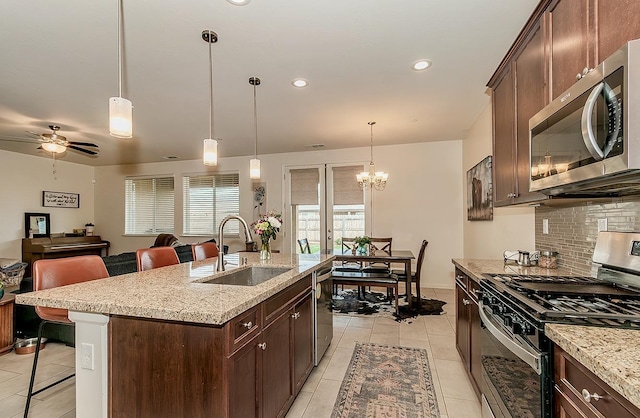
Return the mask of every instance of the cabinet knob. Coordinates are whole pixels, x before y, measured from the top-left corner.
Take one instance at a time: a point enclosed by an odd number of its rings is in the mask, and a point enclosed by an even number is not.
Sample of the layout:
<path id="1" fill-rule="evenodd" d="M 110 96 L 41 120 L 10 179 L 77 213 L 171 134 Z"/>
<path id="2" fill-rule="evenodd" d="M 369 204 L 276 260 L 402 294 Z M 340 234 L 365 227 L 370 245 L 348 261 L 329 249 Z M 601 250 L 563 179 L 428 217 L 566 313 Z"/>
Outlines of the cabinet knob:
<path id="1" fill-rule="evenodd" d="M 597 401 L 604 398 L 604 396 L 599 395 L 596 393 L 592 394 L 591 395 L 587 389 L 583 389 L 582 391 L 582 395 L 585 400 L 585 401 L 590 403 L 592 399 L 596 401 Z"/>
<path id="2" fill-rule="evenodd" d="M 471 303 L 470 300 L 469 300 L 465 298 L 463 298 L 462 301 L 464 305 L 469 305 Z"/>
<path id="3" fill-rule="evenodd" d="M 244 327 L 248 329 L 251 329 L 253 327 L 253 323 L 250 321 L 248 322 L 243 324 Z"/>
<path id="4" fill-rule="evenodd" d="M 591 70 L 587 67 L 586 66 L 583 70 L 582 74 L 583 76 L 587 75 L 590 71 Z"/>
<path id="5" fill-rule="evenodd" d="M 577 73 L 576 76 L 576 80 L 580 80 L 582 78 L 582 74 L 581 73 Z"/>
<path id="6" fill-rule="evenodd" d="M 266 342 L 262 342 L 264 343 L 259 343 L 258 346 L 260 349 L 265 350 L 266 350 L 267 344 L 266 346 Z"/>
<path id="7" fill-rule="evenodd" d="M 294 319 L 298 319 L 300 317 L 300 313 L 298 312 L 293 312 L 295 313 L 291 314 L 291 317 Z"/>

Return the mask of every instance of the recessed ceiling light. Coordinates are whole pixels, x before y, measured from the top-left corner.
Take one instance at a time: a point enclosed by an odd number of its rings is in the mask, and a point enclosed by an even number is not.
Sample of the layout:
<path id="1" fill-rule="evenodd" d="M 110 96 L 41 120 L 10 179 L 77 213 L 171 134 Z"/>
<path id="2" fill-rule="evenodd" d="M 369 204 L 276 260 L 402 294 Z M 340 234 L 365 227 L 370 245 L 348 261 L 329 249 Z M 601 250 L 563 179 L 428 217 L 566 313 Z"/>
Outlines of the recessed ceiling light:
<path id="1" fill-rule="evenodd" d="M 241 6 L 247 5 L 252 0 L 227 0 L 229 3 L 234 5 Z"/>
<path id="2" fill-rule="evenodd" d="M 308 86 L 309 82 L 306 80 L 301 78 L 297 78 L 297 79 L 292 80 L 291 84 L 295 87 L 299 88 L 303 88 Z"/>
<path id="3" fill-rule="evenodd" d="M 411 67 L 413 70 L 420 71 L 425 70 L 431 66 L 432 62 L 429 60 L 425 59 L 421 59 L 413 63 Z"/>

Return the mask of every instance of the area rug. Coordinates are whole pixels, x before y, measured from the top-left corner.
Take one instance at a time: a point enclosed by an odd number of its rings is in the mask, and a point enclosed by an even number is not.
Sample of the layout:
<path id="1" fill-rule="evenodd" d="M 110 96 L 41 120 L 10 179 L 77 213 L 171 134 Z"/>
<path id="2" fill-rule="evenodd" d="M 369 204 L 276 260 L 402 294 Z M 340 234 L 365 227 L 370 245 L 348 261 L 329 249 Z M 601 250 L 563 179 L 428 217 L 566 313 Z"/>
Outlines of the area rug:
<path id="1" fill-rule="evenodd" d="M 415 418 L 440 417 L 426 350 L 422 349 L 366 343 L 356 343 L 353 355 L 335 403 L 331 418 Z"/>
<path id="2" fill-rule="evenodd" d="M 385 315 L 392 315 L 398 321 L 406 320 L 421 315 L 439 315 L 444 313 L 442 308 L 447 303 L 439 300 L 422 298 L 421 303 L 418 309 L 417 298 L 413 297 L 411 310 L 404 301 L 404 297 L 400 295 L 399 314 L 395 313 L 394 299 L 388 300 L 385 294 L 377 292 L 365 292 L 363 298 L 358 298 L 358 294 L 357 290 L 348 289 L 339 291 L 332 299 L 332 308 L 334 312 L 346 314 L 353 313 L 376 316 Z"/>

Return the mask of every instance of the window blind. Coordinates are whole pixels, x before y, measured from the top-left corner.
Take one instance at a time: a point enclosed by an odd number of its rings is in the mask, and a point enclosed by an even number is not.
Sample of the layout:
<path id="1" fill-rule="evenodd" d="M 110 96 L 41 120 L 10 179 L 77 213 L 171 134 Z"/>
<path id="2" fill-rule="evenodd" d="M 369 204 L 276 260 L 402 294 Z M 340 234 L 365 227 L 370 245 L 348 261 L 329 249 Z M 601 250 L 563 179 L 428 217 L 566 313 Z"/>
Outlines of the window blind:
<path id="1" fill-rule="evenodd" d="M 349 166 L 333 167 L 332 169 L 333 179 L 334 205 L 345 205 L 364 204 L 364 193 L 356 179 L 356 174 L 362 172 L 363 168 L 360 164 L 357 166 Z"/>
<path id="2" fill-rule="evenodd" d="M 158 178 L 125 178 L 125 234 L 139 235 L 155 235 L 161 233 L 174 233 L 174 177 L 160 177 Z"/>
<path id="3" fill-rule="evenodd" d="M 313 168 L 309 169 L 294 169 L 290 170 L 291 180 L 291 205 L 318 205 L 319 181 L 319 173 L 318 169 Z"/>
<path id="4" fill-rule="evenodd" d="M 211 236 L 217 233 L 221 220 L 228 215 L 239 215 L 239 173 L 225 174 L 190 176 L 183 176 L 183 235 Z M 231 220 L 225 227 L 225 235 L 235 236 L 239 235 L 239 223 Z"/>

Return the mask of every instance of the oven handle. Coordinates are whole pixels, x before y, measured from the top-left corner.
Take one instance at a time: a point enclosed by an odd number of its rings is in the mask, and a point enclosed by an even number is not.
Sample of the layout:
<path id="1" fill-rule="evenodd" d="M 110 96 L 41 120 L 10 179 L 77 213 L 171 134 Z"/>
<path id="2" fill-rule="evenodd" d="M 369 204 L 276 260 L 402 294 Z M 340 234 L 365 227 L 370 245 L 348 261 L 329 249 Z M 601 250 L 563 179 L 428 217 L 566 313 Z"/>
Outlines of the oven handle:
<path id="1" fill-rule="evenodd" d="M 487 315 L 484 310 L 484 306 L 481 300 L 479 302 L 479 312 L 481 320 L 489 332 L 502 344 L 510 351 L 534 369 L 538 375 L 542 375 L 541 362 L 542 355 L 532 352 L 516 342 L 497 327 Z"/>

